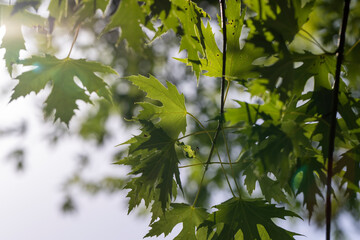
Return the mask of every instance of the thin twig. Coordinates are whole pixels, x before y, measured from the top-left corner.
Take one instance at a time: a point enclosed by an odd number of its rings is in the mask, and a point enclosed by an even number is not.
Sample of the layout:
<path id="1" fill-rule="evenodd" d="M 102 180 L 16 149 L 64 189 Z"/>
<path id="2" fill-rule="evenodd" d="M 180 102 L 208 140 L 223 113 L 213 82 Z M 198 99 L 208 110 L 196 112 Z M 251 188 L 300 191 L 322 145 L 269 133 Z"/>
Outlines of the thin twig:
<path id="1" fill-rule="evenodd" d="M 225 0 L 219 0 L 220 9 L 221 21 L 221 25 L 223 36 L 223 61 L 222 68 L 221 89 L 221 97 L 220 112 L 220 116 L 217 129 L 214 135 L 212 142 L 212 144 L 205 167 L 200 184 L 199 188 L 194 201 L 193 205 L 194 207 L 196 203 L 201 189 L 205 174 L 208 168 L 215 148 L 216 142 L 216 141 L 221 130 L 223 125 L 225 96 L 225 86 L 226 78 L 225 80 L 226 70 L 226 60 L 227 38 L 226 24 L 225 5 Z"/>
<path id="2" fill-rule="evenodd" d="M 235 196 L 234 192 L 232 188 L 228 177 L 219 153 L 217 151 L 217 155 L 219 159 L 220 164 L 226 180 L 230 189 L 231 192 L 234 197 L 236 197 Z M 188 112 L 186 113 L 191 116 L 199 125 L 207 134 L 211 142 L 211 144 L 213 140 L 211 136 L 207 130 L 206 132 L 206 129 L 204 125 L 192 114 Z M 201 182 L 200 183 L 199 191 L 197 192 L 195 200 L 197 200 L 204 177 L 203 175 Z M 216 152 L 216 149 L 215 150 Z"/>
<path id="3" fill-rule="evenodd" d="M 332 106 L 331 118 L 330 125 L 330 131 L 328 153 L 327 176 L 326 188 L 327 186 L 326 199 L 326 240 L 330 240 L 331 228 L 331 195 L 332 189 L 331 185 L 333 173 L 333 156 L 335 139 L 336 127 L 336 118 L 339 100 L 338 99 L 340 80 L 341 68 L 344 56 L 345 35 L 349 13 L 350 4 L 350 0 L 345 0 L 344 8 L 343 12 L 342 25 L 340 30 L 340 34 L 337 53 L 337 59 L 335 77 L 335 81 L 333 89 Z"/>
<path id="4" fill-rule="evenodd" d="M 222 134 L 224 139 L 226 150 L 226 151 L 228 158 L 231 171 L 232 176 L 234 180 L 235 184 L 236 187 L 240 198 L 241 198 L 241 191 L 239 186 L 236 180 L 236 177 L 232 162 L 229 148 L 228 144 L 224 130 L 223 128 L 222 130 Z"/>

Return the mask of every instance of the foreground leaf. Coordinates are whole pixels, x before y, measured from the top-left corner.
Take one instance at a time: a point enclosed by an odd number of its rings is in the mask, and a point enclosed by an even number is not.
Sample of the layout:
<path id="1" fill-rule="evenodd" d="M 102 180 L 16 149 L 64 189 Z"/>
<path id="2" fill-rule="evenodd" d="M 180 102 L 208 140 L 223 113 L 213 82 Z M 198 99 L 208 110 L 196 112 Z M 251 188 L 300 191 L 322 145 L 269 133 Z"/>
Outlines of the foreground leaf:
<path id="1" fill-rule="evenodd" d="M 258 240 L 262 239 L 260 234 L 264 234 L 264 229 L 270 237 L 270 239 L 293 240 L 293 236 L 297 235 L 296 233 L 290 232 L 276 225 L 272 220 L 274 218 L 278 218 L 285 219 L 286 216 L 299 217 L 298 215 L 283 208 L 278 208 L 272 204 L 268 204 L 264 201 L 259 199 L 247 199 L 231 198 L 223 203 L 214 207 L 219 210 L 210 215 L 207 221 L 200 227 L 207 227 L 211 229 L 217 228 L 216 235 L 211 239 L 234 239 L 234 236 L 241 230 L 244 240 L 252 240 L 256 239 Z M 212 233 L 209 230 L 208 233 Z"/>
<path id="2" fill-rule="evenodd" d="M 107 84 L 99 77 L 94 72 L 110 74 L 117 74 L 113 69 L 96 62 L 89 62 L 83 59 L 76 60 L 68 58 L 60 59 L 50 55 L 46 55 L 45 57 L 35 56 L 29 59 L 26 59 L 20 62 L 26 66 L 34 66 L 35 69 L 25 72 L 18 77 L 19 82 L 15 87 L 12 95 L 11 100 L 17 99 L 21 96 L 25 96 L 32 92 L 38 93 L 40 90 L 44 89 L 47 84 L 51 83 L 52 89 L 46 101 L 46 105 L 45 110 L 48 115 L 55 111 L 55 121 L 58 119 L 68 125 L 70 120 L 74 115 L 74 110 L 78 108 L 76 102 L 78 100 L 82 100 L 85 102 L 91 103 L 89 95 L 86 91 L 90 93 L 94 92 L 99 96 L 111 101 L 111 94 L 107 87 Z M 74 80 L 76 76 L 84 87 L 78 86 Z"/>
<path id="3" fill-rule="evenodd" d="M 196 230 L 199 225 L 207 218 L 208 214 L 205 209 L 201 208 L 196 208 L 183 203 L 175 203 L 171 205 L 172 208 L 168 211 L 162 216 L 161 216 L 159 220 L 150 225 L 151 229 L 145 237 L 158 236 L 162 234 L 163 232 L 166 237 L 170 233 L 177 224 L 182 223 L 183 225 L 182 231 L 173 239 L 176 240 L 196 240 Z"/>

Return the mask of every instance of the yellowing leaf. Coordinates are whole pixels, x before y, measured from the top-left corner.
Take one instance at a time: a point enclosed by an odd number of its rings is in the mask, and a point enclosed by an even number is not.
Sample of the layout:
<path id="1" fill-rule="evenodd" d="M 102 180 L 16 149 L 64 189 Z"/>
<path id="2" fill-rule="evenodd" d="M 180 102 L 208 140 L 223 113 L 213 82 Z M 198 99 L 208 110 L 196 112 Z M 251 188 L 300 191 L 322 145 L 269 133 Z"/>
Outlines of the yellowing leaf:
<path id="1" fill-rule="evenodd" d="M 91 104 L 89 93 L 95 92 L 99 96 L 111 101 L 111 94 L 107 87 L 107 84 L 98 76 L 94 72 L 110 74 L 117 74 L 113 69 L 96 62 L 89 62 L 82 59 L 76 60 L 68 58 L 62 59 L 58 59 L 54 56 L 46 55 L 45 57 L 33 56 L 32 58 L 21 61 L 21 63 L 27 66 L 34 66 L 35 69 L 23 73 L 16 78 L 20 81 L 15 87 L 11 100 L 16 99 L 21 96 L 25 96 L 32 92 L 38 93 L 41 90 L 49 83 L 51 83 L 52 89 L 50 94 L 45 102 L 46 104 L 45 111 L 49 114 L 55 111 L 55 120 L 59 119 L 63 122 L 68 125 L 70 120 L 74 116 L 74 111 L 77 107 L 76 100 L 82 100 Z M 74 82 L 74 77 L 78 78 L 84 87 L 79 86 Z"/>
<path id="2" fill-rule="evenodd" d="M 185 105 L 185 100 L 184 95 L 179 93 L 174 85 L 167 81 L 167 88 L 158 81 L 155 77 L 151 76 L 148 78 L 140 75 L 138 76 L 133 76 L 127 77 L 133 84 L 137 86 L 143 91 L 147 93 L 147 97 L 161 102 L 163 106 L 157 106 L 153 104 L 147 103 L 139 103 L 144 108 L 136 118 L 144 120 L 149 120 L 153 121 L 159 118 L 161 119 L 156 125 L 160 127 L 171 137 L 175 139 L 177 138 L 180 132 L 185 133 L 186 127 L 186 115 L 187 113 Z"/>

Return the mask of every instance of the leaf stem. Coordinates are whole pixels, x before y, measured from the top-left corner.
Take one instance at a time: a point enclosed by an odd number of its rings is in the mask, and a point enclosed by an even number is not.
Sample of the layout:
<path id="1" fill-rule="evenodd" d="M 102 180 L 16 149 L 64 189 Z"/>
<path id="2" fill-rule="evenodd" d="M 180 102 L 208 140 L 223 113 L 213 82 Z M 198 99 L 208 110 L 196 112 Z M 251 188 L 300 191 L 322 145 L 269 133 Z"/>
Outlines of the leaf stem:
<path id="1" fill-rule="evenodd" d="M 303 37 L 305 39 L 311 42 L 322 50 L 324 53 L 331 54 L 330 52 L 325 49 L 313 35 L 303 28 L 300 29 L 300 30 L 307 34 L 310 38 L 310 39 L 303 35 L 299 33 L 299 35 Z"/>
<path id="2" fill-rule="evenodd" d="M 196 135 L 205 134 L 209 135 L 209 132 L 214 132 L 217 130 L 206 130 L 202 131 L 199 131 L 188 134 L 178 138 L 177 141 L 178 139 L 178 141 L 188 137 Z"/>
<path id="3" fill-rule="evenodd" d="M 221 167 L 227 182 L 231 192 L 234 197 L 235 197 L 235 195 L 230 183 L 230 182 L 225 169 L 223 165 L 224 164 L 222 161 L 220 156 L 218 152 L 217 151 L 217 155 L 219 159 L 219 163 L 221 164 Z M 204 125 L 192 114 L 188 112 L 187 112 L 200 126 L 208 136 L 211 142 L 213 143 L 213 140 L 211 136 L 207 130 L 206 129 Z M 198 198 L 203 181 L 205 175 L 204 173 L 200 182 L 200 186 L 195 198 L 195 200 L 193 206 L 195 206 L 195 204 Z"/>
<path id="4" fill-rule="evenodd" d="M 206 164 L 207 163 L 195 163 L 186 165 L 182 166 L 179 166 L 179 168 L 185 168 L 198 166 L 202 166 Z M 222 162 L 218 161 L 220 162 L 211 162 L 208 164 L 218 164 L 229 165 L 231 164 L 226 162 Z M 230 163 L 233 165 L 238 164 L 241 162 L 237 162 L 235 163 Z"/>
<path id="5" fill-rule="evenodd" d="M 341 68 L 344 56 L 344 50 L 346 31 L 347 24 L 350 8 L 350 0 L 345 0 L 343 12 L 342 25 L 340 30 L 340 34 L 337 53 L 337 59 L 335 77 L 335 81 L 333 89 L 332 106 L 331 118 L 330 125 L 330 131 L 328 152 L 327 175 L 327 180 L 326 185 L 327 189 L 326 194 L 326 210 L 325 208 L 326 216 L 326 240 L 330 240 L 331 228 L 331 194 L 332 190 L 331 186 L 333 171 L 333 157 L 335 140 L 336 126 L 336 118 L 339 100 L 338 99 L 340 80 Z"/>
<path id="6" fill-rule="evenodd" d="M 66 58 L 69 58 L 71 54 L 73 48 L 77 39 L 79 32 L 81 24 L 79 24 L 79 25 L 76 29 L 75 35 L 73 41 L 71 45 L 71 47 L 68 54 Z"/>
<path id="7" fill-rule="evenodd" d="M 210 133 L 209 135 L 208 130 L 206 130 L 205 126 L 199 121 L 201 120 L 199 120 L 192 114 L 188 112 L 186 113 L 193 118 L 199 125 L 203 130 L 204 128 L 204 130 L 207 134 L 209 136 L 210 140 L 212 139 Z"/>

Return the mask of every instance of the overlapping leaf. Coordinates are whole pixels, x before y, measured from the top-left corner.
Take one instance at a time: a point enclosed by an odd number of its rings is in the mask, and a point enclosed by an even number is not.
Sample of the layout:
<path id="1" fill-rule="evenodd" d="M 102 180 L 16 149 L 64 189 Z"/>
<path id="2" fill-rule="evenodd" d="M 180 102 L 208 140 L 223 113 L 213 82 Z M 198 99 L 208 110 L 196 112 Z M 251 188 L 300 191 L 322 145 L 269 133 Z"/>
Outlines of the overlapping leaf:
<path id="1" fill-rule="evenodd" d="M 251 9 L 257 13 L 257 19 L 261 19 L 261 25 L 266 28 L 266 31 L 269 31 L 273 37 L 280 41 L 286 41 L 291 42 L 296 34 L 304 24 L 308 21 L 309 15 L 311 12 L 315 2 L 314 0 L 305 2 L 307 3 L 303 5 L 301 0 L 295 0 L 287 1 L 289 0 L 269 1 L 260 1 L 259 3 L 254 1 L 246 0 L 245 2 Z M 261 30 L 260 34 L 264 34 Z"/>
<path id="2" fill-rule="evenodd" d="M 151 224 L 151 228 L 149 232 L 145 237 L 158 236 L 162 234 L 163 232 L 166 237 L 170 233 L 177 224 L 182 223 L 183 225 L 181 232 L 173 240 L 196 240 L 196 230 L 199 225 L 207 218 L 208 214 L 205 209 L 201 208 L 197 208 L 181 203 L 175 203 L 171 205 L 171 209 L 161 216 L 159 220 Z"/>
<path id="3" fill-rule="evenodd" d="M 167 81 L 167 88 L 158 81 L 155 77 L 151 76 L 148 78 L 140 75 L 138 76 L 133 76 L 127 77 L 133 84 L 137 86 L 143 91 L 147 93 L 147 97 L 161 102 L 162 106 L 157 106 L 153 104 L 144 102 L 139 104 L 144 108 L 137 117 L 138 119 L 155 121 L 160 117 L 160 121 L 156 125 L 162 128 L 171 138 L 176 139 L 180 132 L 185 133 L 186 127 L 186 117 L 187 113 L 185 105 L 185 100 L 184 95 L 179 93 L 174 85 Z"/>
<path id="4" fill-rule="evenodd" d="M 55 120 L 60 119 L 60 121 L 68 125 L 70 120 L 75 115 L 74 111 L 77 107 L 76 100 L 82 100 L 91 104 L 90 96 L 87 92 L 91 93 L 95 92 L 99 96 L 111 101 L 111 94 L 107 87 L 107 84 L 94 72 L 109 74 L 117 74 L 113 69 L 96 62 L 91 62 L 81 59 L 77 60 L 68 58 L 62 59 L 58 59 L 53 56 L 47 55 L 44 57 L 34 56 L 20 62 L 26 66 L 35 66 L 33 70 L 23 73 L 16 78 L 20 81 L 15 87 L 11 99 L 14 100 L 21 96 L 25 96 L 32 92 L 38 93 L 41 89 L 42 91 L 48 83 L 53 87 L 45 103 L 45 110 L 49 115 L 55 111 Z M 75 76 L 79 79 L 84 87 L 81 87 L 75 83 Z"/>
<path id="5" fill-rule="evenodd" d="M 317 204 L 317 196 L 323 197 L 321 192 L 318 186 L 319 181 L 325 182 L 326 177 L 324 173 L 322 172 L 323 166 L 322 164 L 318 162 L 316 158 L 304 158 L 302 163 L 298 164 L 300 165 L 297 169 L 292 180 L 293 188 L 297 188 L 296 195 L 303 193 L 303 205 L 306 205 L 307 211 L 308 209 L 309 219 L 310 219 L 314 210 L 314 208 Z"/>
<path id="6" fill-rule="evenodd" d="M 205 56 L 204 47 L 204 37 L 202 31 L 202 22 L 201 18 L 209 18 L 209 15 L 202 9 L 197 6 L 193 1 L 185 0 L 171 0 L 171 8 L 161 12 L 157 17 L 162 21 L 162 25 L 158 28 L 156 33 L 155 38 L 160 36 L 167 31 L 172 30 L 181 37 L 180 47 L 180 51 L 185 50 L 187 51 L 188 57 L 184 62 L 191 66 L 197 77 L 199 78 L 201 69 L 200 68 L 200 60 L 199 53 Z"/>
<path id="7" fill-rule="evenodd" d="M 232 198 L 219 205 L 213 206 L 218 209 L 218 210 L 211 214 L 205 223 L 200 226 L 202 227 L 206 227 L 211 230 L 207 232 L 210 234 L 212 229 L 217 228 L 217 231 L 212 239 L 234 239 L 234 236 L 241 230 L 244 240 L 252 240 L 256 239 L 258 240 L 262 239 L 260 235 L 262 227 L 264 228 L 271 240 L 272 239 L 295 239 L 292 237 L 298 234 L 290 232 L 276 225 L 272 219 L 277 218 L 285 219 L 286 216 L 299 217 L 296 214 L 283 208 L 277 208 L 275 205 L 269 204 L 262 200 L 256 199 L 250 199 L 248 200 L 236 198 Z"/>
<path id="8" fill-rule="evenodd" d="M 129 212 L 142 201 L 143 198 L 147 207 L 153 201 L 161 203 L 161 207 L 163 210 L 167 208 L 173 194 L 176 190 L 176 184 L 173 183 L 174 176 L 177 184 L 181 187 L 178 165 L 179 161 L 175 149 L 175 145 L 176 141 L 170 137 L 160 128 L 156 128 L 151 122 L 141 121 L 143 125 L 142 132 L 140 135 L 134 137 L 124 144 L 130 144 L 129 151 L 129 156 L 117 162 L 117 163 L 131 166 L 132 170 L 130 174 L 135 175 L 125 188 L 131 189 L 128 195 L 130 199 L 129 206 Z"/>

